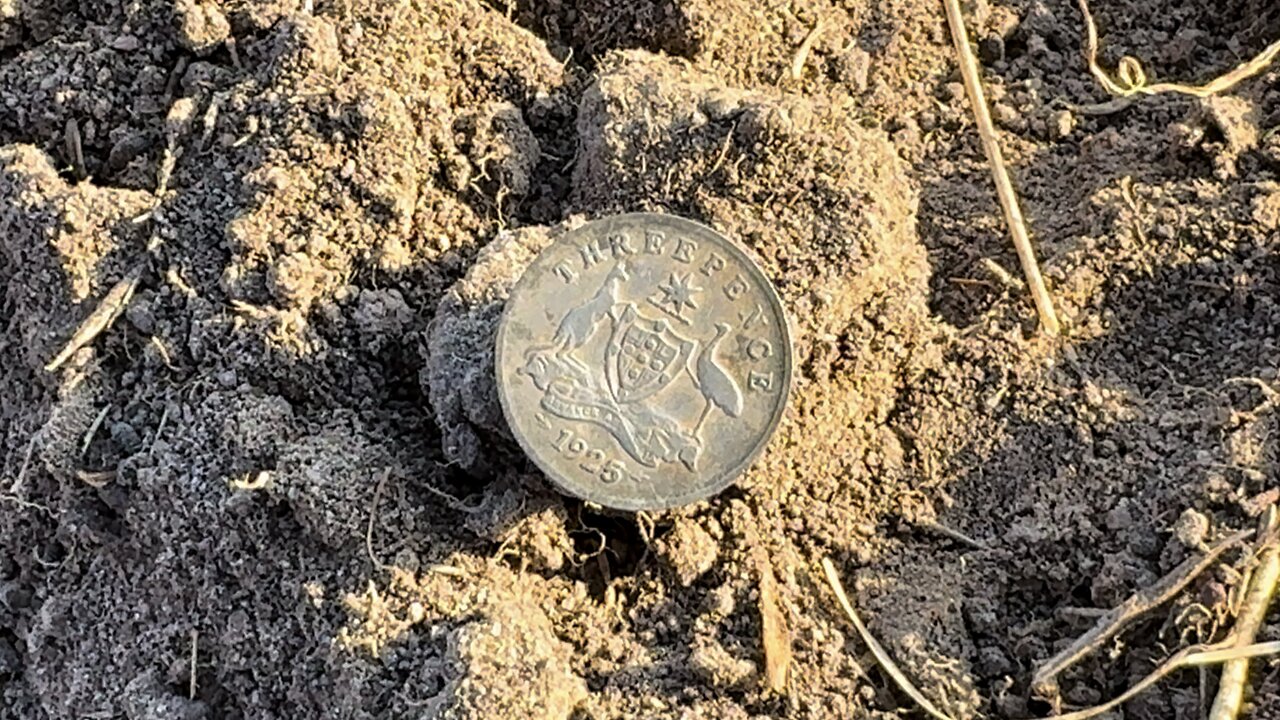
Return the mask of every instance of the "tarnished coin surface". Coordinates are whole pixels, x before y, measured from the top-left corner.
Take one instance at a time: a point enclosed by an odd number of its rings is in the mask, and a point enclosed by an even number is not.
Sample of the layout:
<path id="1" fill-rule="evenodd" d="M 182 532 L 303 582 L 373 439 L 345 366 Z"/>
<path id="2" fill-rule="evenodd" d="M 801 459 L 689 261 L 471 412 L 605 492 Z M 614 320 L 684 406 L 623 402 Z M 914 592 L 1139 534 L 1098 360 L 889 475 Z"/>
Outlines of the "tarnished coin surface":
<path id="1" fill-rule="evenodd" d="M 622 510 L 660 509 L 688 503 L 720 492 L 744 471 L 765 446 L 783 414 L 792 382 L 792 351 L 788 321 L 776 291 L 761 270 L 733 241 L 698 223 L 662 214 L 629 214 L 600 219 L 568 232 L 542 251 L 518 281 L 506 305 L 497 336 L 496 367 L 499 394 L 508 425 L 525 451 L 560 489 L 588 501 Z"/>

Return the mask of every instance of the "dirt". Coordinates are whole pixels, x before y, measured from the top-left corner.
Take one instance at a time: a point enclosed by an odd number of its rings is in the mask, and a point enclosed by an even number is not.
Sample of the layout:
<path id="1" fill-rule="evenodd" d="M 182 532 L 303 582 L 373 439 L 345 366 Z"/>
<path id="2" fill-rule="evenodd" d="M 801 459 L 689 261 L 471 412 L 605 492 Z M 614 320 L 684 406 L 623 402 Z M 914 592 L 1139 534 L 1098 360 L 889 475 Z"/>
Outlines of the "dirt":
<path id="1" fill-rule="evenodd" d="M 0 718 L 834 718 L 894 716 L 912 704 L 873 663 L 827 589 L 817 561 L 830 556 L 867 623 L 925 694 L 954 717 L 1043 717 L 1052 707 L 1028 693 L 1032 670 L 1112 607 L 1211 542 L 1253 524 L 1277 492 L 1280 313 L 1280 67 L 1207 101 L 1160 95 L 1101 116 L 1071 109 L 1107 99 L 1082 62 L 1083 23 L 1072 0 L 977 0 L 966 7 L 998 126 L 1066 333 L 1058 340 L 1039 335 L 957 73 L 940 5 L 933 0 L 799 1 L 774 6 L 742 0 L 376 1 L 139 0 L 132 3 L 0 0 L 0 453 Z M 709 224 L 748 245 L 777 284 L 794 321 L 798 378 L 791 409 L 769 450 L 734 489 L 690 507 L 649 515 L 612 514 L 556 494 L 509 440 L 489 373 L 493 324 L 520 269 L 560 231 L 594 217 L 633 209 L 674 213 Z M 1208 81 L 1280 38 L 1280 9 L 1262 0 L 1093 2 L 1107 68 L 1132 54 L 1156 80 Z M 1248 553 L 1238 552 L 1059 680 L 1064 705 L 1081 706 L 1116 696 L 1179 645 L 1223 637 Z M 785 693 L 767 689 L 759 558 L 768 557 L 793 655 Z M 140 268 L 142 281 L 117 320 L 55 372 L 44 369 L 110 289 Z M 1200 678 L 1188 671 L 1124 706 L 1124 718 L 1199 718 Z M 1260 659 L 1252 676 L 1253 718 L 1280 717 L 1277 664 Z M 819 20 L 822 25 L 796 78 L 793 56 Z M 1276 609 L 1259 639 L 1280 640 Z"/>

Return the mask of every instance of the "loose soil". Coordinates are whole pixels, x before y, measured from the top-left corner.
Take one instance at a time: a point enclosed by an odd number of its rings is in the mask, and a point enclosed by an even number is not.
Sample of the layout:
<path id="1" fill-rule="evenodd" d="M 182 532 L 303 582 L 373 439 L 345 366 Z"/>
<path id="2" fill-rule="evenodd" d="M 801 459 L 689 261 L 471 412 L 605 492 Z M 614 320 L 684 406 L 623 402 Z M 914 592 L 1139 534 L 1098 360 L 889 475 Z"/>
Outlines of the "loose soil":
<path id="1" fill-rule="evenodd" d="M 1161 95 L 1102 116 L 1069 109 L 1106 100 L 1081 61 L 1082 22 L 1073 0 L 976 0 L 966 8 L 1007 153 L 1066 332 L 1057 341 L 1038 335 L 935 0 L 427 0 L 93 0 L 0 0 L 0 693 L 0 718 L 895 718 L 911 704 L 875 665 L 835 604 L 817 562 L 830 556 L 867 623 L 928 697 L 955 717 L 1040 717 L 1052 708 L 1027 693 L 1032 670 L 1112 607 L 1215 539 L 1252 524 L 1277 491 L 1280 312 L 1280 68 L 1207 102 Z M 674 213 L 709 224 L 752 247 L 794 316 L 798 380 L 791 409 L 768 452 L 732 490 L 690 507 L 647 515 L 613 514 L 554 493 L 508 438 L 490 377 L 493 323 L 519 270 L 563 229 L 608 213 L 641 210 Z M 1280 38 L 1280 8 L 1264 0 L 1096 0 L 1105 66 L 1133 54 L 1153 78 L 1205 82 Z M 1060 680 L 1063 703 L 1079 707 L 1115 696 L 1179 645 L 1223 636 L 1247 556 L 1240 551 Z M 793 650 L 786 692 L 768 690 L 762 635 L 761 558 L 776 576 L 776 608 Z M 1125 706 L 1123 718 L 1200 718 L 1201 678 L 1186 671 Z M 44 367 L 118 281 L 142 273 L 120 318 L 54 373 Z M 1280 672 L 1267 660 L 1255 662 L 1253 717 L 1280 717 Z M 797 79 L 792 58 L 816 22 L 823 24 Z M 1280 614 L 1273 610 L 1260 639 L 1280 640 Z"/>

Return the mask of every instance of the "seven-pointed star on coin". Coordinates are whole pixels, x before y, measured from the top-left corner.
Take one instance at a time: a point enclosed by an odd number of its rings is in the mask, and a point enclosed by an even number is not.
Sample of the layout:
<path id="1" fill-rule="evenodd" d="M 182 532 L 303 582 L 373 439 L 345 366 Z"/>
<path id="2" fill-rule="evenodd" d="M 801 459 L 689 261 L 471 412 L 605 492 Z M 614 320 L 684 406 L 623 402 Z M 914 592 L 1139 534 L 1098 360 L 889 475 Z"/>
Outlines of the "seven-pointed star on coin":
<path id="1" fill-rule="evenodd" d="M 683 316 L 684 307 L 695 309 L 699 306 L 693 300 L 694 294 L 703 290 L 692 285 L 689 274 L 678 276 L 673 273 L 665 283 L 659 283 L 658 287 L 663 293 L 662 303 L 669 305 L 673 313 L 678 316 Z"/>

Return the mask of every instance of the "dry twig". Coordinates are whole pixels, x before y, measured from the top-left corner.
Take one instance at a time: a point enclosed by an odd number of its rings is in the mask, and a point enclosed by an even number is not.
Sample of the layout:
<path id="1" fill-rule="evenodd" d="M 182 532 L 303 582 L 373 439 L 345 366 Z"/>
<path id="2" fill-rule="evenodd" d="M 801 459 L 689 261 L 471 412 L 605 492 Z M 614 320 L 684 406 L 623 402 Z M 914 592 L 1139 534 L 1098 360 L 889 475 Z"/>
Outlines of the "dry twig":
<path id="1" fill-rule="evenodd" d="M 98 489 L 104 487 L 115 478 L 117 474 L 115 470 L 90 471 L 81 469 L 77 469 L 75 472 L 77 479 L 89 486 Z"/>
<path id="2" fill-rule="evenodd" d="M 94 311 L 82 322 L 66 345 L 44 368 L 49 372 L 54 372 L 76 352 L 92 342 L 97 336 L 110 327 L 123 311 L 132 297 L 141 278 L 143 265 L 136 266 L 112 287 Z"/>
<path id="3" fill-rule="evenodd" d="M 1042 697 L 1056 696 L 1056 677 L 1063 671 L 1102 646 L 1135 619 L 1176 596 L 1190 581 L 1214 564 L 1223 553 L 1253 535 L 1253 529 L 1236 533 L 1221 541 L 1202 556 L 1189 558 L 1153 585 L 1131 596 L 1101 617 L 1095 626 L 1063 650 L 1044 663 L 1033 675 L 1031 686 L 1033 692 Z"/>
<path id="4" fill-rule="evenodd" d="M 1046 720 L 1085 720 L 1107 712 L 1130 700 L 1176 670 L 1189 667 L 1200 667 L 1256 657 L 1280 653 L 1280 642 L 1271 642 L 1235 647 L 1233 637 L 1223 642 L 1209 645 L 1200 645 L 1188 647 L 1176 653 L 1156 669 L 1118 697 L 1100 705 L 1069 713 L 1052 716 Z"/>
<path id="5" fill-rule="evenodd" d="M 42 512 L 50 518 L 56 518 L 56 514 L 48 507 L 44 505 L 25 500 L 18 496 L 5 493 L 0 493 L 0 501 L 12 502 L 19 507 L 27 509 L 37 510 Z"/>
<path id="6" fill-rule="evenodd" d="M 850 603 L 833 565 L 828 558 L 822 558 L 821 563 L 826 579 L 845 613 L 877 661 L 899 688 L 921 707 L 929 715 L 937 720 L 952 720 L 949 715 L 939 709 L 913 685 L 892 659 L 884 648 L 869 631 Z"/>
<path id="7" fill-rule="evenodd" d="M 1015 190 L 1005 166 L 981 83 L 977 61 L 970 46 L 958 0 L 944 0 L 948 22 L 956 50 L 965 87 L 972 105 L 978 131 L 988 159 L 1002 208 L 1044 331 L 1051 336 L 1059 335 L 1060 327 L 1053 304 L 1043 281 Z"/>
<path id="8" fill-rule="evenodd" d="M 23 460 L 16 477 L 14 481 L 7 491 L 12 495 L 17 495 L 24 481 L 30 465 L 34 452 L 37 436 L 34 432 L 28 441 Z"/>
<path id="9" fill-rule="evenodd" d="M 775 693 L 782 694 L 786 692 L 789 680 L 788 676 L 792 655 L 790 634 L 786 620 L 780 609 L 776 579 L 766 551 L 761 548 L 756 553 L 759 576 L 759 608 L 762 624 L 762 640 L 765 663 L 765 678 L 768 688 Z"/>
<path id="10" fill-rule="evenodd" d="M 85 434 L 82 440 L 80 452 L 81 457 L 86 455 L 103 422 L 113 407 L 113 403 L 108 403 L 95 417 Z"/>
<path id="11" fill-rule="evenodd" d="M 1236 647 L 1247 646 L 1253 642 L 1270 605 L 1280 579 L 1280 536 L 1276 535 L 1277 527 L 1276 507 L 1272 506 L 1262 524 L 1259 534 L 1261 549 L 1259 563 L 1252 575 L 1252 580 L 1237 618 L 1233 632 Z M 1233 720 L 1238 716 L 1247 682 L 1249 662 L 1247 657 L 1239 657 L 1226 662 L 1223 667 L 1218 691 L 1209 716 L 1209 720 Z"/>
<path id="12" fill-rule="evenodd" d="M 992 547 L 960 531 L 944 525 L 936 521 L 927 521 L 919 523 L 919 527 L 936 534 L 953 540 L 974 549 L 982 551 L 990 551 Z"/>
<path id="13" fill-rule="evenodd" d="M 192 629 L 191 634 L 191 645 L 189 669 L 189 699 L 195 699 L 197 688 L 197 679 L 196 675 L 197 663 L 198 633 L 198 629 Z"/>
<path id="14" fill-rule="evenodd" d="M 386 469 L 376 485 L 370 509 L 365 541 L 367 553 L 375 568 L 384 569 L 388 566 L 380 561 L 374 552 L 373 541 L 373 531 L 375 522 L 378 516 L 378 508 L 385 485 L 390 475 L 390 469 Z"/>
<path id="15" fill-rule="evenodd" d="M 986 271 L 995 278 L 998 282 L 1009 290 L 1021 292 L 1025 289 L 1025 283 L 1011 274 L 995 260 L 989 257 L 984 257 L 979 262 Z"/>
<path id="16" fill-rule="evenodd" d="M 1280 53 L 1280 41 L 1276 41 L 1254 57 L 1226 73 L 1203 85 L 1195 86 L 1176 83 L 1162 83 L 1148 84 L 1146 75 L 1139 60 L 1127 55 L 1120 60 L 1114 78 L 1101 67 L 1097 60 L 1099 44 L 1097 27 L 1086 0 L 1077 0 L 1086 26 L 1086 39 L 1085 58 L 1091 73 L 1108 93 L 1119 98 L 1126 98 L 1137 95 L 1154 95 L 1164 93 L 1174 93 L 1203 98 L 1215 95 L 1230 89 L 1244 80 L 1254 76 L 1265 70 Z"/>
<path id="17" fill-rule="evenodd" d="M 820 16 L 810 31 L 803 40 L 793 57 L 790 67 L 790 76 L 793 81 L 799 81 L 803 75 L 803 69 L 813 45 L 825 26 L 823 20 Z"/>

